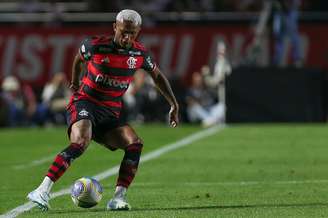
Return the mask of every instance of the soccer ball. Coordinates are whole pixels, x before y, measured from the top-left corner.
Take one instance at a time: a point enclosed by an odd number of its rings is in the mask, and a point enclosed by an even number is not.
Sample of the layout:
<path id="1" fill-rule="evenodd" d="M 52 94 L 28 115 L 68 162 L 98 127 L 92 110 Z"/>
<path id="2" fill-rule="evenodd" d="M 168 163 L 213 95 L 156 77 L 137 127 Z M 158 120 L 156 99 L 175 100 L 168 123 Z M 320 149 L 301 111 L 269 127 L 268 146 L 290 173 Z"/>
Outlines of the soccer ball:
<path id="1" fill-rule="evenodd" d="M 98 204 L 101 200 L 103 191 L 102 187 L 98 181 L 92 178 L 87 177 L 83 177 L 75 181 L 71 189 L 71 197 L 75 205 L 76 205 L 83 208 L 90 208 Z"/>

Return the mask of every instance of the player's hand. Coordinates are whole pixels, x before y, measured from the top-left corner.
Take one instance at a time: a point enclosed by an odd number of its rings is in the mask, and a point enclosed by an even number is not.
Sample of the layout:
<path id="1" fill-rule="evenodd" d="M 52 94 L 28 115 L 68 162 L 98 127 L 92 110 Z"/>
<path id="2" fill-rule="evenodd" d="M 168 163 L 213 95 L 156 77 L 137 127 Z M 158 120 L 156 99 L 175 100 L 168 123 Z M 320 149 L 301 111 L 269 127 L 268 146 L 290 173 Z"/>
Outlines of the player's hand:
<path id="1" fill-rule="evenodd" d="M 171 106 L 171 108 L 169 114 L 169 120 L 171 127 L 175 128 L 178 124 L 179 123 L 178 112 L 178 107 L 176 106 Z"/>

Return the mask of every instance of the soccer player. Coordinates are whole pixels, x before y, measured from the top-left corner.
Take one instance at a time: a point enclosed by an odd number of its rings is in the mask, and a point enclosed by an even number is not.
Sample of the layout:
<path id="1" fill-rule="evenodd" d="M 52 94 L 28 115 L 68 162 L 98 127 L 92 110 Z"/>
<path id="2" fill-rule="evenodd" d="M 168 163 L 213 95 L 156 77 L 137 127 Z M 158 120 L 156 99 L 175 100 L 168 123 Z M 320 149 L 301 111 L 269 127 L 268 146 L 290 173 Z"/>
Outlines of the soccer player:
<path id="1" fill-rule="evenodd" d="M 92 139 L 111 150 L 122 149 L 126 152 L 121 163 L 114 196 L 107 204 L 107 210 L 129 210 L 130 206 L 125 197 L 128 188 L 136 174 L 143 145 L 142 141 L 131 126 L 122 121 L 120 114 L 122 107 L 122 96 L 128 88 L 136 70 L 143 69 L 150 74 L 159 90 L 171 106 L 169 113 L 169 119 L 171 127 L 176 127 L 178 123 L 178 113 L 179 107 L 168 81 L 154 62 L 148 51 L 136 39 L 140 30 L 142 21 L 141 17 L 135 10 L 121 10 L 116 17 L 116 21 L 113 25 L 114 37 L 104 36 L 96 36 L 87 38 L 83 41 L 73 62 L 71 86 L 74 92 L 67 108 L 68 122 L 68 132 L 70 144 L 56 156 L 44 179 L 38 188 L 28 194 L 27 198 L 38 205 L 43 210 L 47 210 L 49 206 L 49 194 L 53 185 L 63 174 L 74 160 L 83 154 Z M 80 82 L 81 66 L 85 62 L 87 67 L 87 71 Z"/>

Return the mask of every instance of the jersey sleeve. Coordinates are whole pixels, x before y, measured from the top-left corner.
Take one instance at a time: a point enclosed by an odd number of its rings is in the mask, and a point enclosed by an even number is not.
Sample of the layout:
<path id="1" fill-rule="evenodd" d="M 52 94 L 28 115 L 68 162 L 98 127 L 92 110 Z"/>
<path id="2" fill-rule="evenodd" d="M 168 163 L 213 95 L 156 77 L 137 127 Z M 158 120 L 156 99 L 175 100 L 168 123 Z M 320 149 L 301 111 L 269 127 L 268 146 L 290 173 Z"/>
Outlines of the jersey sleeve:
<path id="1" fill-rule="evenodd" d="M 144 61 L 142 67 L 145 71 L 151 72 L 155 70 L 156 66 L 157 66 L 154 60 L 153 59 L 153 58 L 147 50 L 144 54 Z"/>
<path id="2" fill-rule="evenodd" d="M 91 58 L 93 54 L 93 47 L 91 43 L 91 41 L 92 39 L 88 37 L 89 38 L 86 38 L 82 41 L 80 46 L 79 49 L 79 53 L 82 59 L 86 61 L 89 61 Z"/>

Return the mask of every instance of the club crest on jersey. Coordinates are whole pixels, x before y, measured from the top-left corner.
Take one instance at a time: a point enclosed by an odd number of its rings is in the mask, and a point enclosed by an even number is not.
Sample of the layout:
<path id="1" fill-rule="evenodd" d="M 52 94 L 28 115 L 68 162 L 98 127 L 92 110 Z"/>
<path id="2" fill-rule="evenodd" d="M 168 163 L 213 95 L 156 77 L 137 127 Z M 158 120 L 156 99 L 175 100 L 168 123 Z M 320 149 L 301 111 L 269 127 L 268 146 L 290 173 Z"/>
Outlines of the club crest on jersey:
<path id="1" fill-rule="evenodd" d="M 137 58 L 131 57 L 129 57 L 127 61 L 127 66 L 128 64 L 129 69 L 133 69 L 136 68 L 137 60 Z"/>
<path id="2" fill-rule="evenodd" d="M 81 116 L 87 117 L 89 112 L 84 109 L 82 109 L 79 113 L 80 117 Z"/>

